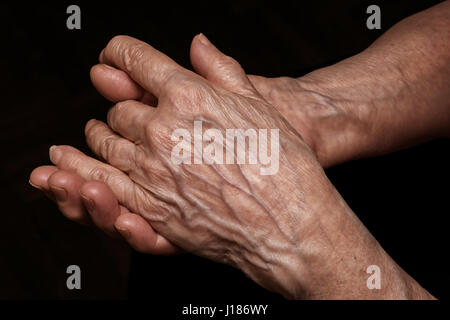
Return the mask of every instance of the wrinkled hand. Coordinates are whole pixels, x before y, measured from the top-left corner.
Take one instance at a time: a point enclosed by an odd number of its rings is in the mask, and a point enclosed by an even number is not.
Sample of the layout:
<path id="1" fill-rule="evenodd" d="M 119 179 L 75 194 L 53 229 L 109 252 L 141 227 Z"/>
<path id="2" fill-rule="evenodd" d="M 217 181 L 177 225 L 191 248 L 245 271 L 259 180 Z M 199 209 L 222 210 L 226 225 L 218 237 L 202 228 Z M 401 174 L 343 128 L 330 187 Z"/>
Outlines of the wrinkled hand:
<path id="1" fill-rule="evenodd" d="M 85 181 L 79 176 L 73 173 L 58 169 L 53 166 L 44 166 L 36 169 L 31 176 L 30 182 L 36 187 L 44 191 L 52 200 L 56 201 L 64 215 L 74 221 L 84 224 L 92 224 L 92 219 L 97 226 L 112 236 L 117 236 L 117 229 L 135 249 L 144 253 L 161 254 L 177 253 L 178 249 L 154 231 L 143 219 L 130 213 L 128 209 L 118 204 L 115 195 L 108 187 L 100 182 Z M 318 150 L 316 141 L 318 135 L 313 130 L 320 127 L 327 110 L 333 113 L 333 108 L 326 99 L 313 91 L 303 88 L 301 79 L 287 78 L 268 78 L 257 76 L 247 76 L 251 83 L 261 96 L 275 106 L 314 151 Z M 137 83 L 125 72 L 105 64 L 100 64 L 93 67 L 91 71 L 91 80 L 100 93 L 112 102 L 131 100 L 137 100 L 149 105 L 156 105 L 157 99 Z M 206 79 L 219 86 L 228 86 L 227 78 L 229 73 L 226 58 L 216 50 L 205 50 L 197 41 L 193 41 L 191 48 L 191 61 L 195 70 Z M 104 56 L 100 56 L 100 62 L 105 62 Z M 54 198 L 58 193 L 64 197 Z M 318 157 L 320 162 L 323 157 Z"/>
<path id="2" fill-rule="evenodd" d="M 58 169 L 53 166 L 44 166 L 36 169 L 31 176 L 30 182 L 36 187 L 44 191 L 52 200 L 56 201 L 60 209 L 67 218 L 83 224 L 92 224 L 92 219 L 97 226 L 112 236 L 117 236 L 117 229 L 135 249 L 144 253 L 161 254 L 175 253 L 179 251 L 176 247 L 159 235 L 142 219 L 138 216 L 131 214 L 127 208 L 118 204 L 115 196 L 109 187 L 99 182 L 86 181 L 76 174 Z M 334 113 L 334 108 L 327 99 L 311 89 L 305 89 L 302 85 L 302 79 L 286 78 L 268 78 L 249 75 L 248 79 L 261 96 L 275 106 L 317 155 L 319 150 L 317 141 L 319 136 L 317 128 L 323 127 L 324 118 L 330 113 Z M 91 71 L 91 80 L 100 93 L 110 101 L 115 102 L 134 100 L 153 106 L 157 105 L 157 99 L 137 83 L 125 72 L 105 64 L 100 64 L 93 67 Z M 229 65 L 223 55 L 216 50 L 205 50 L 197 41 L 193 41 L 191 48 L 191 61 L 196 72 L 214 84 L 229 86 L 227 81 Z M 325 161 L 326 157 L 318 157 L 319 162 Z M 107 62 L 101 55 L 100 62 Z M 64 197 L 54 198 L 58 193 Z"/>
<path id="3" fill-rule="evenodd" d="M 207 56 L 213 61 L 203 60 L 203 64 L 197 64 L 196 69 L 204 78 L 180 67 L 167 57 L 142 42 L 126 37 L 118 37 L 112 40 L 102 53 L 101 60 L 127 72 L 133 80 L 145 89 L 150 101 L 157 101 L 158 107 L 152 108 L 141 102 L 130 100 L 118 103 L 108 114 L 108 125 L 92 119 L 86 126 L 87 142 L 93 151 L 114 167 L 86 157 L 72 148 L 63 146 L 52 148 L 51 160 L 59 169 L 71 172 L 73 180 L 78 174 L 80 182 L 71 189 L 76 189 L 85 180 L 104 181 L 118 198 L 122 207 L 115 202 L 112 216 L 120 217 L 125 207 L 141 215 L 162 234 L 184 249 L 212 259 L 238 266 L 255 279 L 261 278 L 261 270 L 269 271 L 264 257 L 253 249 L 263 237 L 270 233 L 272 242 L 278 246 L 284 246 L 288 236 L 282 229 L 275 233 L 273 229 L 284 228 L 291 229 L 288 216 L 280 218 L 286 226 L 274 225 L 272 213 L 263 212 L 276 205 L 275 199 L 280 200 L 271 193 L 272 201 L 267 196 L 266 183 L 261 183 L 260 167 L 253 165 L 174 165 L 170 157 L 174 144 L 171 140 L 171 132 L 176 129 L 184 128 L 191 130 L 195 120 L 202 120 L 213 128 L 265 129 L 280 128 L 282 145 L 293 152 L 296 158 L 304 153 L 306 162 L 316 165 L 313 156 L 301 139 L 278 112 L 261 97 L 249 81 L 244 72 L 234 60 L 221 54 L 205 37 L 199 36 L 194 40 L 199 50 L 213 52 Z M 207 73 L 210 62 L 219 62 L 225 69 L 213 84 L 205 79 L 212 78 Z M 94 207 L 89 199 L 96 194 L 90 190 L 94 187 L 101 188 L 98 183 L 92 187 L 81 186 L 81 200 L 89 207 Z M 47 181 L 57 195 L 58 172 L 52 173 L 55 169 L 46 167 L 52 175 Z M 112 232 L 111 223 L 101 223 L 104 213 L 91 216 L 106 230 Z M 46 175 L 33 173 L 31 181 L 36 185 L 43 185 L 38 180 Z M 279 185 L 285 178 L 264 179 L 271 185 L 277 180 Z M 288 165 L 287 160 L 282 156 L 281 165 Z M 252 239 L 247 236 L 249 231 L 256 233 Z M 287 195 L 294 186 L 288 184 Z M 254 261 L 248 265 L 247 260 Z"/>
<path id="4" fill-rule="evenodd" d="M 211 259 L 236 266 L 261 285 L 290 297 L 326 297 L 331 292 L 338 297 L 347 295 L 351 283 L 354 296 L 366 292 L 363 270 L 372 263 L 392 268 L 392 262 L 347 206 L 328 180 L 313 153 L 297 132 L 282 116 L 254 87 L 236 61 L 222 54 L 202 35 L 195 37 L 193 47 L 209 53 L 203 63 L 195 66 L 199 75 L 182 68 L 166 56 L 144 43 L 129 37 L 115 37 L 102 52 L 101 61 L 123 71 L 147 92 L 146 98 L 156 104 L 156 109 L 134 99 L 117 103 L 108 113 L 108 125 L 92 119 L 86 126 L 87 141 L 92 150 L 107 163 L 95 160 L 68 146 L 53 147 L 50 153 L 51 161 L 60 169 L 76 174 L 87 181 L 100 181 L 106 184 L 117 197 L 120 204 L 142 217 L 163 236 L 180 248 Z M 183 129 L 192 132 L 194 120 L 203 120 L 204 129 L 217 129 L 223 133 L 227 128 L 252 129 L 279 129 L 279 171 L 272 175 L 261 175 L 262 164 L 176 164 L 171 157 L 176 142 L 171 139 L 174 130 Z M 208 74 L 207 66 L 215 62 L 224 69 L 221 73 Z M 114 209 L 119 220 L 123 215 L 117 202 Z"/>

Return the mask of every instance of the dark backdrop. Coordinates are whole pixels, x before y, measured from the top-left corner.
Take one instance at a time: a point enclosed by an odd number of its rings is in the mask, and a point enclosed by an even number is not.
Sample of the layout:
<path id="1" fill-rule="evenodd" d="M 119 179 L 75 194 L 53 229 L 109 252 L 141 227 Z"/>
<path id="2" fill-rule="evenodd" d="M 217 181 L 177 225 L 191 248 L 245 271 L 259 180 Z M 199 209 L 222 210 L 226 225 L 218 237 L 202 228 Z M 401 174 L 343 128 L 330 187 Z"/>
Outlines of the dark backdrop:
<path id="1" fill-rule="evenodd" d="M 131 260 L 128 247 L 121 242 L 111 240 L 101 233 L 65 220 L 52 203 L 28 185 L 28 176 L 34 167 L 48 163 L 48 148 L 54 144 L 71 144 L 88 153 L 83 137 L 84 123 L 91 118 L 104 119 L 109 104 L 93 88 L 89 79 L 89 70 L 110 38 L 118 34 L 126 34 L 142 39 L 170 56 L 185 67 L 190 67 L 188 55 L 190 42 L 195 34 L 203 32 L 225 53 L 236 58 L 249 73 L 267 76 L 299 76 L 316 68 L 328 65 L 363 50 L 391 26 L 405 17 L 429 7 L 439 1 L 403 1 L 251 1 L 219 2 L 126 1 L 121 4 L 103 2 L 62 1 L 58 4 L 10 2 L 0 4 L 0 18 L 2 26 L 1 97 L 0 137 L 3 149 L 0 160 L 2 209 L 0 240 L 0 298 L 16 299 L 43 298 L 160 298 L 181 297 L 190 298 L 280 298 L 254 285 L 237 270 L 188 255 L 169 257 L 144 256 L 132 252 Z M 448 227 L 443 221 L 448 214 L 449 140 L 432 142 L 386 156 L 352 162 L 327 170 L 329 177 L 351 207 L 390 255 L 413 277 L 433 294 L 440 298 L 448 297 L 449 277 L 446 264 Z M 81 265 L 82 273 L 82 291 L 66 290 L 66 267 L 71 264 Z M 366 9 L 369 4 L 378 4 L 382 11 L 382 31 L 368 30 L 365 25 L 367 17 Z M 66 9 L 71 3 L 81 6 L 82 30 L 66 29 Z"/>

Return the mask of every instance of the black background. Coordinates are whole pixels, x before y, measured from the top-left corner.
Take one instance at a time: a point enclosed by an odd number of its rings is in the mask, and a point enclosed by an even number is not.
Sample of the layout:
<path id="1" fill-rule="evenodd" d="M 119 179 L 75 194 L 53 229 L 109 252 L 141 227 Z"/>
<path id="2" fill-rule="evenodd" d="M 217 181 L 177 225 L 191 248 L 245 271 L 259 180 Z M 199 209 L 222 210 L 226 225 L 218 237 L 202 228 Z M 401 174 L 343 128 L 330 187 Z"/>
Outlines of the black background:
<path id="1" fill-rule="evenodd" d="M 319 67 L 331 64 L 361 51 L 398 21 L 440 1 L 406 1 L 237 1 L 233 2 L 155 1 L 114 3 L 110 2 L 61 2 L 57 4 L 12 2 L 0 4 L 0 18 L 2 26 L 1 95 L 0 139 L 3 151 L 0 160 L 1 183 L 0 280 L 0 299 L 60 299 L 155 298 L 159 299 L 178 298 L 185 300 L 281 299 L 255 285 L 237 270 L 188 255 L 169 257 L 145 256 L 132 252 L 122 242 L 109 239 L 99 231 L 79 226 L 65 219 L 50 201 L 28 185 L 28 176 L 34 167 L 48 163 L 48 148 L 55 144 L 71 144 L 88 153 L 83 134 L 84 123 L 90 118 L 103 119 L 110 104 L 95 91 L 89 80 L 89 68 L 97 62 L 99 52 L 114 35 L 125 34 L 142 39 L 168 55 L 185 67 L 189 67 L 189 44 L 194 35 L 202 31 L 220 49 L 240 62 L 248 73 L 266 76 L 300 76 Z M 447 264 L 448 226 L 445 221 L 448 214 L 449 140 L 440 140 L 382 157 L 351 162 L 327 170 L 328 176 L 350 206 L 395 261 L 437 298 L 447 298 L 450 281 Z M 69 291 L 65 285 L 67 267 L 70 263 L 80 265 L 82 272 L 82 290 Z M 367 30 L 366 25 L 366 7 L 371 4 L 379 4 L 382 12 L 382 30 Z M 66 7 L 77 3 L 81 8 L 82 30 L 66 29 Z"/>

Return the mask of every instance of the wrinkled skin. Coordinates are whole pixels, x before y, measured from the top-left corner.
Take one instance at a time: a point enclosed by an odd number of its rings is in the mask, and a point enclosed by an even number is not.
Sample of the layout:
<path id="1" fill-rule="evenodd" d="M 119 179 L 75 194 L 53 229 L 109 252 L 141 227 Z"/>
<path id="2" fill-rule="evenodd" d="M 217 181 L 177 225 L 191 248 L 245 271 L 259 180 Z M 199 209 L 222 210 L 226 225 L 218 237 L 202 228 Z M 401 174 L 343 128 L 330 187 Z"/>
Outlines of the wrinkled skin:
<path id="1" fill-rule="evenodd" d="M 130 213 L 129 208 L 118 204 L 117 198 L 108 186 L 98 181 L 86 181 L 78 175 L 52 166 L 43 166 L 36 169 L 31 176 L 30 182 L 36 187 L 42 190 L 53 200 L 56 189 L 64 189 L 67 194 L 62 201 L 55 200 L 65 216 L 78 223 L 91 225 L 93 220 L 97 226 L 110 235 L 117 237 L 118 230 L 133 248 L 143 253 L 162 254 L 170 254 L 180 252 L 178 248 L 154 231 L 148 223 L 136 215 Z M 251 85 L 257 92 L 256 94 L 275 107 L 304 140 L 324 167 L 339 162 L 339 152 L 326 152 L 319 147 L 325 145 L 320 142 L 322 133 L 337 122 L 345 123 L 346 129 L 340 132 L 347 134 L 351 132 L 349 123 L 355 122 L 355 116 L 337 109 L 330 99 L 309 86 L 306 77 L 297 79 L 285 77 L 271 78 L 249 75 L 243 85 Z M 103 63 L 93 67 L 91 71 L 92 82 L 103 96 L 113 102 L 136 100 L 151 106 L 157 105 L 157 99 L 138 84 L 123 71 Z M 241 82 L 228 75 L 235 62 L 229 63 L 229 58 L 215 50 L 206 50 L 194 40 L 191 47 L 191 60 L 195 70 L 206 79 L 219 86 L 232 86 L 238 90 Z M 105 58 L 101 55 L 100 62 L 106 63 Z M 364 122 L 356 120 L 362 129 Z M 363 130 L 358 130 L 357 134 L 362 134 Z"/>
<path id="2" fill-rule="evenodd" d="M 291 194 L 302 179 L 308 179 L 309 171 L 315 171 L 325 180 L 321 168 L 306 145 L 278 112 L 261 97 L 248 81 L 242 69 L 231 59 L 224 57 L 231 66 L 229 90 L 216 86 L 196 75 L 180 68 L 167 58 L 150 47 L 131 38 L 120 37 L 112 40 L 103 53 L 106 59 L 111 59 L 113 64 L 137 77 L 136 81 L 157 97 L 158 107 L 153 109 L 136 101 L 119 102 L 108 114 L 108 126 L 92 119 L 86 126 L 87 141 L 91 149 L 115 168 L 107 167 L 93 161 L 90 165 L 79 153 L 66 147 L 52 149 L 51 160 L 60 168 L 71 171 L 75 169 L 82 177 L 106 182 L 125 206 L 150 221 L 152 226 L 174 243 L 188 251 L 239 267 L 255 280 L 268 287 L 273 287 L 272 280 L 265 282 L 276 274 L 278 260 L 292 260 L 296 256 L 297 230 L 292 230 L 295 221 L 300 219 L 299 210 L 306 204 L 300 199 L 303 192 L 298 189 L 298 195 L 291 199 Z M 280 172 L 270 178 L 260 176 L 259 168 L 251 165 L 174 165 L 169 157 L 174 144 L 170 139 L 171 133 L 176 128 L 192 129 L 193 121 L 201 118 L 215 128 L 279 128 L 281 140 Z M 142 64 L 148 64 L 151 56 L 156 56 L 152 65 L 148 65 L 148 73 L 157 68 L 164 68 L 153 73 L 154 78 L 149 81 L 139 78 L 146 76 L 137 73 Z M 271 185 L 279 186 L 277 194 L 268 195 L 267 188 Z M 291 161 L 299 162 L 298 156 L 302 158 L 303 166 L 292 166 Z M 301 179 L 298 170 L 306 172 Z M 293 155 L 285 156 L 287 149 Z M 280 203 L 287 208 L 280 210 Z M 114 133 L 119 133 L 124 139 Z"/>
<path id="3" fill-rule="evenodd" d="M 123 71 L 147 93 L 141 92 L 136 86 L 136 99 L 119 102 L 108 112 L 108 125 L 92 119 L 86 126 L 86 137 L 90 148 L 107 163 L 87 157 L 68 145 L 51 148 L 50 158 L 57 168 L 45 167 L 51 174 L 47 181 L 52 191 L 58 193 L 54 187 L 63 180 L 51 182 L 58 173 L 69 172 L 82 180 L 73 189 L 81 188 L 81 200 L 89 208 L 89 200 L 95 192 L 83 185 L 83 181 L 101 181 L 111 189 L 104 192 L 116 196 L 119 203 L 112 201 L 112 219 L 106 218 L 107 211 L 91 215 L 93 222 L 112 232 L 124 225 L 144 228 L 152 234 L 153 247 L 159 242 L 170 252 L 170 242 L 187 251 L 237 267 L 262 286 L 292 298 L 341 298 L 373 296 L 366 288 L 366 267 L 374 263 L 382 268 L 389 285 L 376 293 L 386 298 L 407 297 L 406 287 L 420 287 L 403 272 L 382 249 L 349 208 L 326 177 L 315 155 L 302 138 L 309 139 L 307 127 L 300 125 L 295 129 L 289 124 L 269 99 L 259 92 L 234 60 L 221 54 L 203 35 L 194 38 L 193 47 L 213 59 L 194 66 L 198 74 L 183 69 L 169 58 L 148 45 L 135 39 L 123 36 L 114 38 L 101 53 L 101 61 Z M 229 128 L 280 129 L 280 159 L 279 170 L 275 175 L 263 176 L 259 173 L 260 165 L 209 165 L 205 164 L 175 165 L 170 157 L 174 143 L 170 138 L 173 130 L 183 128 L 191 131 L 194 120 L 204 119 L 211 128 L 222 130 Z M 137 214 L 148 223 L 143 227 L 140 220 L 121 224 L 119 218 L 135 216 L 130 211 Z M 32 183 L 41 187 L 46 174 L 34 173 L 31 178 Z M 209 74 L 206 65 L 217 62 L 225 71 Z M 87 217 L 81 212 L 75 212 L 80 217 Z M 158 106 L 153 108 L 142 102 Z M 150 227 L 162 236 L 157 236 Z"/>

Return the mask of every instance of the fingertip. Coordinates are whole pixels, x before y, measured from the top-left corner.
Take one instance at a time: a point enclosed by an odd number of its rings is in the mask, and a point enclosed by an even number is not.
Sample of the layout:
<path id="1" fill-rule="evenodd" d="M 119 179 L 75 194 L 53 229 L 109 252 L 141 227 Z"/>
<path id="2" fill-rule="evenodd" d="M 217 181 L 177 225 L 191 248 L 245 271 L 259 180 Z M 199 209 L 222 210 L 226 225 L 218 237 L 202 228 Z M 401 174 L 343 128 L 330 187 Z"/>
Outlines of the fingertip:
<path id="1" fill-rule="evenodd" d="M 90 72 L 89 72 L 91 80 L 92 80 L 93 74 L 94 76 L 97 71 L 98 67 L 98 65 L 95 65 L 90 68 Z"/>
<path id="2" fill-rule="evenodd" d="M 38 189 L 43 189 L 47 190 L 48 188 L 48 180 L 51 175 L 59 169 L 54 166 L 42 166 L 35 168 L 30 174 L 29 181 L 30 185 Z"/>
<path id="3" fill-rule="evenodd" d="M 102 49 L 100 53 L 98 58 L 100 63 L 106 63 L 106 60 L 104 54 L 105 49 Z"/>
<path id="4" fill-rule="evenodd" d="M 90 76 L 91 82 L 92 82 L 95 87 L 98 80 L 97 79 L 102 76 L 100 74 L 102 71 L 102 66 L 101 64 L 97 64 L 93 66 L 92 66 L 90 70 Z"/>
<path id="5" fill-rule="evenodd" d="M 83 225 L 89 225 L 90 221 L 89 217 L 80 198 L 79 190 L 84 181 L 80 176 L 72 172 L 61 170 L 57 170 L 47 180 L 48 189 L 63 215 L 70 220 Z"/>
<path id="6" fill-rule="evenodd" d="M 114 225 L 116 229 L 134 249 L 140 252 L 149 254 L 168 255 L 177 253 L 180 250 L 172 244 L 166 239 L 157 233 L 144 218 L 136 214 L 130 213 L 125 213 L 118 217 Z"/>
<path id="7" fill-rule="evenodd" d="M 86 122 L 84 130 L 85 136 L 87 136 L 89 131 L 98 121 L 95 119 L 91 119 Z"/>
<path id="8" fill-rule="evenodd" d="M 157 233 L 156 235 L 157 237 L 156 241 L 155 246 L 159 251 L 158 254 L 163 255 L 173 255 L 182 252 L 182 250 L 181 249 L 170 242 L 166 238 L 161 235 Z"/>
<path id="9" fill-rule="evenodd" d="M 155 246 L 157 238 L 155 232 L 151 226 L 143 218 L 136 214 L 131 213 L 127 213 L 119 216 L 116 220 L 114 224 L 115 228 L 134 249 L 142 253 L 155 254 L 157 253 Z"/>
<path id="10" fill-rule="evenodd" d="M 131 237 L 130 229 L 133 229 L 133 219 L 130 219 L 128 215 L 132 215 L 131 213 L 127 214 L 126 212 L 125 214 L 121 214 L 116 220 L 114 224 L 115 229 L 127 240 Z"/>
<path id="11" fill-rule="evenodd" d="M 106 64 L 97 64 L 90 69 L 90 77 L 95 88 L 107 99 L 113 102 L 116 102 L 126 100 L 138 100 L 142 98 L 144 94 L 144 90 L 129 77 L 127 73 L 123 71 Z"/>
<path id="12" fill-rule="evenodd" d="M 121 71 L 109 65 L 102 63 L 101 64 L 97 64 L 91 67 L 90 71 L 91 81 L 93 77 L 94 78 L 97 79 L 98 76 L 104 76 L 105 73 L 107 77 L 108 76 L 113 76 Z"/>
<path id="13" fill-rule="evenodd" d="M 199 41 L 202 45 L 209 46 L 213 44 L 209 41 L 209 39 L 202 33 L 197 34 L 194 38 L 196 40 L 194 41 Z"/>

